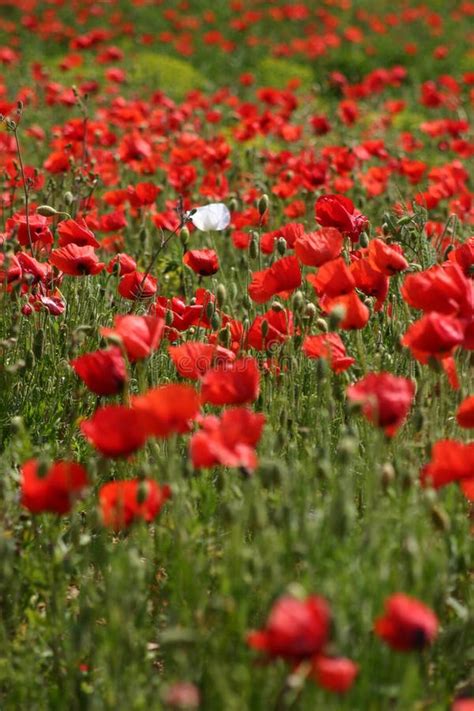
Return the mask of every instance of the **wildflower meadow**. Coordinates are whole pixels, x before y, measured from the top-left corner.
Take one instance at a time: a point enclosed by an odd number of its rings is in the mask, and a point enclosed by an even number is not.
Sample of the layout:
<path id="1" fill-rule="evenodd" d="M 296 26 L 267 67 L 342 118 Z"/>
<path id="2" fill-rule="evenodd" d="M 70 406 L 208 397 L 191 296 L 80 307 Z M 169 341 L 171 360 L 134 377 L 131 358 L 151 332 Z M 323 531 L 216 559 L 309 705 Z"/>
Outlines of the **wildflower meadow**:
<path id="1" fill-rule="evenodd" d="M 201 709 L 207 711 L 474 711 L 474 440 L 474 187 L 474 4 L 469 0 L 221 0 L 0 0 L 0 707 L 1 711 Z"/>

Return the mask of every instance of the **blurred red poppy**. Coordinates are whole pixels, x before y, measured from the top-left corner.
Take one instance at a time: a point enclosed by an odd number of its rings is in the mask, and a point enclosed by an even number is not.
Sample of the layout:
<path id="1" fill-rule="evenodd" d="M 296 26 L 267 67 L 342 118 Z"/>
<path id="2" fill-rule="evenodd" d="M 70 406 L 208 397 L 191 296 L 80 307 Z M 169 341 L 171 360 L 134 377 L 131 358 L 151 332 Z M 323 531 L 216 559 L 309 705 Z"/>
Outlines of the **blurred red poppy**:
<path id="1" fill-rule="evenodd" d="M 458 482 L 465 496 L 470 500 L 474 500 L 474 442 L 466 443 L 455 440 L 446 439 L 437 441 L 432 447 L 431 458 L 430 462 L 422 468 L 420 475 L 422 485 L 429 485 L 437 489 L 453 482 Z"/>
<path id="2" fill-rule="evenodd" d="M 201 395 L 202 402 L 214 405 L 222 405 L 233 404 L 238 405 L 253 402 L 259 395 L 259 382 L 260 378 L 257 361 L 251 357 L 246 357 L 230 363 L 220 365 L 208 371 L 203 377 Z"/>
<path id="3" fill-rule="evenodd" d="M 59 461 L 53 464 L 45 472 L 41 472 L 41 465 L 37 459 L 31 459 L 23 464 L 21 468 L 21 504 L 33 513 L 52 512 L 62 515 L 69 513 L 75 500 L 79 498 L 88 484 L 87 471 L 80 465 L 73 462 Z"/>
<path id="4" fill-rule="evenodd" d="M 358 665 L 348 658 L 338 657 L 329 657 L 317 655 L 313 660 L 312 665 L 312 676 L 320 686 L 330 691 L 337 693 L 345 693 L 352 687 L 358 673 Z"/>
<path id="5" fill-rule="evenodd" d="M 296 662 L 313 657 L 321 651 L 327 642 L 329 634 L 330 616 L 329 606 L 324 598 L 316 596 L 309 596 L 304 601 L 290 596 L 286 596 L 279 599 L 273 606 L 265 626 L 262 630 L 250 632 L 247 637 L 247 642 L 252 648 L 265 653 L 270 657 L 281 657 L 289 661 Z"/>
<path id="6" fill-rule="evenodd" d="M 361 405 L 364 416 L 372 423 L 383 428 L 387 436 L 392 436 L 404 422 L 413 402 L 415 391 L 415 385 L 413 381 L 403 377 L 398 377 L 388 373 L 370 373 L 362 379 L 347 389 L 347 396 L 353 402 Z"/>
<path id="7" fill-rule="evenodd" d="M 438 619 L 431 609 L 415 598 L 406 595 L 402 593 L 396 593 L 388 598 L 385 603 L 385 614 L 376 620 L 374 626 L 375 633 L 393 649 L 404 652 L 415 650 L 421 650 L 432 643 L 437 635 L 438 629 Z"/>
<path id="8" fill-rule="evenodd" d="M 180 384 L 169 384 L 152 389 L 144 394 L 132 398 L 132 408 L 139 416 L 148 435 L 159 437 L 167 437 L 174 433 L 187 433 L 191 428 L 192 422 L 198 414 L 200 406 L 200 399 L 198 394 L 190 385 Z"/>
<path id="9" fill-rule="evenodd" d="M 230 467 L 244 467 L 249 470 L 253 470 L 257 463 L 255 447 L 260 439 L 265 421 L 265 416 L 259 413 L 255 413 L 245 408 L 234 408 L 225 411 L 220 419 L 214 416 L 204 417 L 201 422 L 202 429 L 194 434 L 190 441 L 190 452 L 193 464 L 196 469 L 213 466 L 219 464 Z"/>
<path id="10" fill-rule="evenodd" d="M 128 359 L 132 362 L 149 357 L 159 346 L 164 327 L 164 319 L 159 317 L 150 316 L 118 315 L 114 319 L 114 328 L 110 328 L 104 327 L 100 329 L 100 334 L 106 338 L 119 339 L 123 346 L 127 354 Z"/>
<path id="11" fill-rule="evenodd" d="M 328 361 L 331 368 L 336 374 L 345 371 L 356 362 L 354 358 L 347 356 L 346 350 L 341 338 L 337 333 L 328 333 L 326 334 L 320 334 L 312 336 L 306 336 L 302 348 L 305 355 L 311 359 L 324 359 Z"/>
<path id="12" fill-rule="evenodd" d="M 147 522 L 151 522 L 157 517 L 165 503 L 171 497 L 171 489 L 168 485 L 160 486 L 155 480 L 147 479 L 142 480 L 135 479 L 123 481 L 114 481 L 103 485 L 99 491 L 99 503 L 103 524 L 116 530 L 127 527 L 137 520 L 141 519 Z"/>
<path id="13" fill-rule="evenodd" d="M 110 405 L 97 409 L 90 419 L 82 421 L 80 425 L 81 432 L 86 438 L 103 456 L 112 458 L 127 457 L 144 445 L 148 437 L 148 430 L 145 425 L 144 417 L 134 409 L 119 405 Z"/>
<path id="14" fill-rule="evenodd" d="M 105 350 L 100 350 L 85 354 L 71 361 L 71 365 L 77 374 L 84 382 L 89 390 L 98 395 L 113 395 L 121 392 L 127 379 L 126 364 L 120 349 L 116 347 Z"/>
<path id="15" fill-rule="evenodd" d="M 456 418 L 459 425 L 464 428 L 474 428 L 474 395 L 465 398 L 460 405 L 456 413 Z"/>

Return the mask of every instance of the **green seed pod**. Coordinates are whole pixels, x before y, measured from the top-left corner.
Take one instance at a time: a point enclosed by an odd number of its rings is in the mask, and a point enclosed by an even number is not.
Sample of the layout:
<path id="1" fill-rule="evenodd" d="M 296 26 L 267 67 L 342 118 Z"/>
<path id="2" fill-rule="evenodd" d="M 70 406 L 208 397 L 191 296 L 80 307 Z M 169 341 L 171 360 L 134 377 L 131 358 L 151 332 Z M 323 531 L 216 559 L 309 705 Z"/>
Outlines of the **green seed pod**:
<path id="1" fill-rule="evenodd" d="M 269 198 L 267 194 L 263 194 L 260 198 L 258 202 L 258 209 L 260 216 L 263 216 L 268 209 L 269 205 Z"/>
<path id="2" fill-rule="evenodd" d="M 313 320 L 316 315 L 317 311 L 317 310 L 316 306 L 312 303 L 307 303 L 306 306 L 305 311 L 305 315 L 309 320 Z"/>
<path id="3" fill-rule="evenodd" d="M 172 324 L 174 319 L 174 315 L 172 311 L 168 309 L 167 311 L 166 309 L 165 320 L 166 325 L 170 327 Z"/>
<path id="4" fill-rule="evenodd" d="M 148 490 L 148 485 L 146 481 L 141 481 L 138 486 L 136 496 L 137 504 L 143 504 L 146 500 L 148 496 L 149 491 Z"/>
<path id="5" fill-rule="evenodd" d="M 72 205 L 75 199 L 73 193 L 69 191 L 66 191 L 63 197 L 64 201 L 68 207 Z"/>
<path id="6" fill-rule="evenodd" d="M 271 310 L 277 313 L 284 311 L 284 307 L 280 302 L 276 301 L 273 301 L 271 305 Z"/>
<path id="7" fill-rule="evenodd" d="M 263 319 L 261 323 L 261 332 L 263 337 L 265 338 L 268 334 L 269 328 L 269 324 L 267 320 L 265 319 Z"/>
<path id="8" fill-rule="evenodd" d="M 277 240 L 276 244 L 277 252 L 282 256 L 284 256 L 286 252 L 287 247 L 287 243 L 285 239 L 283 237 L 279 237 Z"/>
<path id="9" fill-rule="evenodd" d="M 36 358 L 40 359 L 43 354 L 44 340 L 44 333 L 43 329 L 39 329 L 36 333 L 34 337 L 33 346 L 33 352 Z"/>
<path id="10" fill-rule="evenodd" d="M 227 296 L 226 289 L 224 285 L 225 284 L 220 283 L 217 287 L 216 292 L 216 300 L 219 307 L 222 307 L 226 301 Z"/>

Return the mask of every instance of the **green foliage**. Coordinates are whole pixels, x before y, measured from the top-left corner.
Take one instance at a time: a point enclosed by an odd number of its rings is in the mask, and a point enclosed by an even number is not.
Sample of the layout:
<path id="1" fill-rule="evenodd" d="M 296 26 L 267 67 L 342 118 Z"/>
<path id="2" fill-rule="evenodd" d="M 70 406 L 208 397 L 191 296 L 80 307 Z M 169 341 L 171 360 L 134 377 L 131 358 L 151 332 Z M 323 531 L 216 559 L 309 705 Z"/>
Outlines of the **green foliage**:
<path id="1" fill-rule="evenodd" d="M 275 87 L 281 89 L 286 88 L 289 82 L 296 79 L 300 82 L 301 90 L 305 91 L 309 91 L 314 81 L 314 76 L 310 67 L 293 61 L 266 57 L 257 64 L 256 71 L 256 75 L 260 85 Z"/>

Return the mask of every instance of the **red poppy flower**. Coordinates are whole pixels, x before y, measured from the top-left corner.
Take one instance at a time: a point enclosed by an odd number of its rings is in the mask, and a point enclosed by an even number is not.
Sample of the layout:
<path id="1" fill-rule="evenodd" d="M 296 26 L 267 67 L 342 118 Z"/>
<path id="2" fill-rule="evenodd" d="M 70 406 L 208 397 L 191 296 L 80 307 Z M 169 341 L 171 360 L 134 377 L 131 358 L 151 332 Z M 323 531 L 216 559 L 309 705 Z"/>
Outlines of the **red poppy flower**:
<path id="1" fill-rule="evenodd" d="M 351 688 L 358 674 L 358 665 L 348 658 L 336 657 L 317 656 L 313 659 L 312 666 L 312 675 L 316 682 L 322 687 L 330 691 L 337 693 L 345 693 Z"/>
<path id="2" fill-rule="evenodd" d="M 92 246 L 79 246 L 73 243 L 67 245 L 51 252 L 50 262 L 59 270 L 68 275 L 73 276 L 95 275 L 102 271 L 104 267 L 104 263 L 100 262 Z"/>
<path id="3" fill-rule="evenodd" d="M 148 274 L 145 279 L 145 274 L 136 271 L 128 272 L 120 279 L 118 290 L 121 296 L 131 300 L 152 298 L 157 290 L 157 279 Z"/>
<path id="4" fill-rule="evenodd" d="M 256 272 L 252 275 L 252 281 L 248 288 L 248 292 L 253 301 L 257 303 L 264 303 L 276 294 L 280 294 L 285 297 L 295 289 L 301 285 L 301 272 L 298 260 L 295 256 L 288 256 L 280 259 L 267 269 L 262 271 Z"/>
<path id="5" fill-rule="evenodd" d="M 355 281 L 348 267 L 342 258 L 339 258 L 326 263 L 318 270 L 317 274 L 311 274 L 307 276 L 307 280 L 312 285 L 319 296 L 324 295 L 331 298 L 346 294 L 352 292 L 355 286 Z"/>
<path id="6" fill-rule="evenodd" d="M 198 414 L 200 406 L 199 394 L 190 386 L 182 384 L 169 384 L 152 389 L 143 395 L 132 398 L 132 406 L 134 411 L 139 414 L 145 424 L 145 428 L 148 434 L 158 437 L 167 437 L 174 433 L 187 433 L 191 428 L 192 422 Z"/>
<path id="7" fill-rule="evenodd" d="M 305 355 L 311 359 L 318 359 L 322 358 L 328 360 L 331 368 L 335 373 L 339 373 L 348 369 L 351 365 L 355 363 L 355 359 L 347 356 L 345 347 L 339 335 L 335 333 L 329 333 L 325 334 L 320 334 L 313 336 L 307 336 L 304 341 L 302 349 Z"/>
<path id="8" fill-rule="evenodd" d="M 370 263 L 373 268 L 378 270 L 387 276 L 391 276 L 406 269 L 409 265 L 403 254 L 402 248 L 396 244 L 388 244 L 379 239 L 374 239 L 369 243 L 368 252 L 368 258 Z"/>
<path id="9" fill-rule="evenodd" d="M 395 650 L 403 652 L 422 649 L 431 644 L 437 635 L 438 629 L 438 619 L 431 609 L 415 598 L 406 595 L 402 593 L 396 593 L 388 598 L 385 603 L 385 614 L 375 621 L 374 630 L 376 634 Z"/>
<path id="10" fill-rule="evenodd" d="M 466 443 L 448 439 L 436 442 L 433 446 L 431 454 L 431 461 L 421 469 L 420 477 L 422 485 L 429 485 L 437 489 L 453 482 L 458 482 L 467 499 L 474 500 L 474 442 Z"/>
<path id="11" fill-rule="evenodd" d="M 385 301 L 388 294 L 389 286 L 389 278 L 380 271 L 373 268 L 367 259 L 362 258 L 354 260 L 350 266 L 351 275 L 354 279 L 356 288 L 368 296 L 374 297 L 376 301 L 374 308 L 375 311 L 380 311 L 383 307 Z"/>
<path id="12" fill-rule="evenodd" d="M 179 374 L 183 377 L 195 380 L 199 379 L 206 372 L 210 369 L 215 361 L 223 362 L 236 360 L 233 352 L 213 344 L 193 342 L 188 342 L 177 346 L 169 346 L 168 351 L 173 362 Z"/>
<path id="13" fill-rule="evenodd" d="M 114 328 L 108 328 L 104 327 L 100 329 L 101 335 L 107 338 L 116 338 L 120 340 L 127 354 L 128 359 L 132 362 L 149 357 L 151 353 L 158 348 L 164 328 L 164 319 L 159 317 L 150 316 L 118 315 L 114 319 Z"/>
<path id="14" fill-rule="evenodd" d="M 220 419 L 213 416 L 203 418 L 201 422 L 202 429 L 193 435 L 190 442 L 190 452 L 194 468 L 210 467 L 218 464 L 230 467 L 244 467 L 249 470 L 256 468 L 257 460 L 254 449 L 260 439 L 265 421 L 265 415 L 258 413 L 254 413 L 245 408 L 235 408 L 224 411 Z"/>
<path id="15" fill-rule="evenodd" d="M 329 633 L 330 615 L 329 607 L 325 599 L 317 596 L 309 596 L 303 601 L 290 596 L 286 596 L 281 598 L 276 602 L 271 611 L 264 629 L 248 633 L 247 639 L 248 645 L 259 651 L 265 652 L 269 657 L 281 657 L 292 662 L 296 662 L 315 656 L 320 652 L 327 642 Z"/>
<path id="16" fill-rule="evenodd" d="M 474 711 L 474 698 L 460 698 L 455 701 L 451 707 L 451 711 Z"/>
<path id="17" fill-rule="evenodd" d="M 134 409 L 119 405 L 110 405 L 97 409 L 90 419 L 82 421 L 80 425 L 81 432 L 94 447 L 100 451 L 103 456 L 112 458 L 127 457 L 141 447 L 146 441 L 149 434 L 145 424 L 145 419 L 141 413 Z"/>
<path id="18" fill-rule="evenodd" d="M 343 246 L 343 236 L 335 227 L 326 227 L 314 232 L 303 234 L 296 239 L 295 248 L 296 255 L 302 263 L 309 266 L 320 267 L 324 264 L 333 260 L 340 256 Z"/>
<path id="19" fill-rule="evenodd" d="M 294 332 L 293 313 L 287 309 L 276 311 L 271 309 L 264 314 L 256 317 L 251 325 L 247 335 L 247 344 L 258 350 L 267 350 L 285 342 Z M 266 324 L 264 328 L 263 324 Z"/>
<path id="20" fill-rule="evenodd" d="M 201 402 L 216 405 L 224 405 L 233 404 L 238 405 L 252 402 L 258 397 L 260 377 L 257 362 L 254 358 L 246 357 L 230 363 L 220 365 L 208 371 L 202 378 Z"/>
<path id="21" fill-rule="evenodd" d="M 91 391 L 98 395 L 113 395 L 121 392 L 127 379 L 126 365 L 120 349 L 115 347 L 105 350 L 100 350 L 85 354 L 71 361 L 71 365 L 77 374 Z"/>
<path id="22" fill-rule="evenodd" d="M 59 243 L 60 247 L 64 247 L 70 244 L 75 244 L 79 246 L 90 246 L 97 249 L 100 245 L 93 233 L 88 227 L 85 221 L 82 219 L 78 221 L 72 219 L 68 219 L 60 223 L 57 229 L 59 236 Z"/>
<path id="23" fill-rule="evenodd" d="M 383 428 L 387 435 L 392 436 L 405 420 L 413 402 L 415 391 L 415 384 L 410 380 L 403 377 L 397 377 L 389 373 L 370 373 L 362 379 L 347 389 L 347 396 L 352 402 L 360 404 L 364 415 L 368 421 Z"/>
<path id="24" fill-rule="evenodd" d="M 368 227 L 368 219 L 355 209 L 354 205 L 350 199 L 342 195 L 328 194 L 318 198 L 315 205 L 315 213 L 317 222 L 324 227 L 334 227 L 340 231 L 344 236 L 348 236 L 353 242 L 357 241 L 361 233 Z"/>
<path id="25" fill-rule="evenodd" d="M 428 313 L 434 311 L 442 314 L 470 318 L 474 312 L 474 286 L 471 280 L 466 277 L 458 265 L 454 264 L 448 267 L 436 266 L 420 273 L 408 275 L 405 279 L 401 289 L 404 300 L 412 307 Z"/>
<path id="26" fill-rule="evenodd" d="M 129 526 L 137 520 L 141 519 L 147 522 L 151 522 L 157 517 L 166 501 L 171 497 L 171 489 L 168 485 L 160 486 L 156 481 L 149 479 L 142 480 L 135 479 L 123 481 L 113 481 L 102 486 L 99 491 L 99 501 L 102 518 L 104 525 L 111 527 L 116 531 Z"/>
<path id="27" fill-rule="evenodd" d="M 6 223 L 6 227 L 7 231 L 12 231 L 16 230 L 16 234 L 19 244 L 23 246 L 29 246 L 29 235 L 33 244 L 40 242 L 45 245 L 53 244 L 53 236 L 48 226 L 48 218 L 38 214 L 30 214 L 27 219 L 25 214 L 16 213 L 13 217 L 9 218 Z"/>
<path id="28" fill-rule="evenodd" d="M 112 273 L 116 268 L 118 271 L 118 273 L 121 277 L 128 273 L 136 271 L 136 263 L 134 259 L 125 253 L 119 253 L 111 260 L 107 266 L 107 272 Z"/>
<path id="29" fill-rule="evenodd" d="M 431 356 L 441 358 L 451 354 L 453 350 L 464 341 L 464 328 L 462 324 L 457 318 L 432 311 L 415 322 L 410 326 L 401 340 L 402 344 L 410 349 L 414 358 L 425 364 Z"/>
<path id="30" fill-rule="evenodd" d="M 23 464 L 21 468 L 21 504 L 33 513 L 52 512 L 59 514 L 65 514 L 70 511 L 74 502 L 88 485 L 87 473 L 81 465 L 73 462 L 60 461 L 53 464 L 44 474 L 40 474 L 40 465 L 37 459 L 31 459 Z"/>
<path id="31" fill-rule="evenodd" d="M 219 269 L 219 264 L 218 257 L 215 251 L 211 249 L 203 249 L 201 250 L 191 250 L 186 252 L 183 258 L 183 263 L 185 264 L 196 273 L 201 276 L 210 276 L 216 273 Z"/>
<path id="32" fill-rule="evenodd" d="M 456 418 L 459 425 L 464 428 L 474 428 L 474 395 L 473 395 L 466 398 L 460 405 L 456 413 Z"/>
<path id="33" fill-rule="evenodd" d="M 333 298 L 323 296 L 320 300 L 320 305 L 323 311 L 329 314 L 336 309 L 342 309 L 344 315 L 339 325 L 341 329 L 345 330 L 360 329 L 364 328 L 370 317 L 370 312 L 367 306 L 360 300 L 355 291 Z"/>

